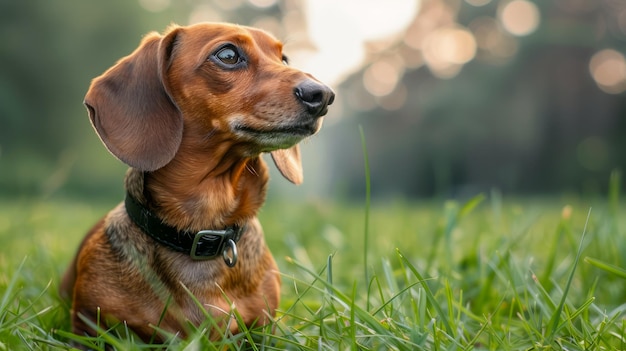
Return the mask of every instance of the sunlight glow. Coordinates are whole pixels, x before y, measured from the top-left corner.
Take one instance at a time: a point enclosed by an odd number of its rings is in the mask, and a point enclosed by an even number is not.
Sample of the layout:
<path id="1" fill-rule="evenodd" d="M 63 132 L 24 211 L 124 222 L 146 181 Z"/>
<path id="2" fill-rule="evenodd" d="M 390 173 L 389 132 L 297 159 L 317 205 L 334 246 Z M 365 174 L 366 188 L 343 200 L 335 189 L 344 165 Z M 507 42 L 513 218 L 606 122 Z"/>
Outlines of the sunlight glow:
<path id="1" fill-rule="evenodd" d="M 359 69 L 364 62 L 366 50 L 364 46 L 367 42 L 386 39 L 390 39 L 402 33 L 411 22 L 419 9 L 421 2 L 417 0 L 390 0 L 383 2 L 376 0 L 307 0 L 306 5 L 306 20 L 313 49 L 305 55 L 299 55 L 294 65 L 309 71 L 315 71 L 318 78 L 333 85 L 337 84 L 350 74 Z M 358 8 L 358 16 L 354 13 Z"/>

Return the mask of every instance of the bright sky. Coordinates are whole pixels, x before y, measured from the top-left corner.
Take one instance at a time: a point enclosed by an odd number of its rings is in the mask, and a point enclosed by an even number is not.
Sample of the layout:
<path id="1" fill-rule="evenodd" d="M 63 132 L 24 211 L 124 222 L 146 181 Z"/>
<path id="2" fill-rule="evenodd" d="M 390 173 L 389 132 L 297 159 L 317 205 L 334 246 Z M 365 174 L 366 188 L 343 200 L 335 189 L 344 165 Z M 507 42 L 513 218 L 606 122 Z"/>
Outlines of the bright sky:
<path id="1" fill-rule="evenodd" d="M 370 40 L 391 38 L 395 34 L 401 33 L 415 17 L 420 7 L 421 0 L 305 0 L 305 13 L 308 33 L 315 46 L 315 50 L 297 53 L 290 50 L 290 61 L 296 66 L 310 72 L 315 72 L 315 76 L 328 84 L 335 85 L 360 68 L 365 58 L 364 44 Z M 190 18 L 190 23 L 221 20 L 219 13 L 213 9 L 213 4 L 223 10 L 234 11 L 245 0 L 213 0 L 212 4 L 197 5 Z M 171 5 L 172 0 L 137 0 L 145 9 L 155 12 L 163 11 Z M 251 4 L 262 8 L 275 5 L 278 0 L 246 0 Z"/>
<path id="2" fill-rule="evenodd" d="M 297 66 L 307 71 L 314 71 L 317 78 L 332 85 L 336 85 L 361 66 L 365 56 L 365 43 L 370 40 L 391 38 L 395 34 L 402 32 L 410 23 L 419 9 L 421 0 L 388 0 L 384 1 L 376 0 L 306 0 L 306 12 L 309 34 L 317 50 L 313 52 L 309 52 L 297 58 Z"/>

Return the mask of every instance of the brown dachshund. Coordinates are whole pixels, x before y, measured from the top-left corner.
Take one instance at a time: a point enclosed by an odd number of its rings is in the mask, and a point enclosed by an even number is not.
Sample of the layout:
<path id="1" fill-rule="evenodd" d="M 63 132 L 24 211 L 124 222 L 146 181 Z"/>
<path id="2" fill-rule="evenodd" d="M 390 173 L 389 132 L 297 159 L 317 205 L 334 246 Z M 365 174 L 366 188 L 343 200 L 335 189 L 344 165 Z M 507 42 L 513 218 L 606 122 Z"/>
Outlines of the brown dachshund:
<path id="1" fill-rule="evenodd" d="M 95 335 L 94 324 L 105 328 L 122 321 L 142 339 L 164 341 L 171 333 L 184 337 L 189 334 L 188 324 L 200 325 L 209 313 L 223 330 L 210 332 L 214 339 L 224 332 L 239 332 L 237 324 L 232 319 L 235 308 L 247 327 L 268 324 L 279 303 L 280 277 L 256 216 L 264 201 L 269 170 L 260 155 L 269 152 L 282 175 L 293 183 L 302 183 L 302 170 L 297 143 L 318 131 L 328 107 L 334 101 L 334 92 L 310 75 L 288 66 L 279 41 L 261 30 L 234 25 L 205 23 L 185 27 L 172 25 L 163 36 L 153 32 L 146 36 L 137 49 L 93 81 L 84 100 L 92 125 L 109 151 L 131 167 L 125 176 L 126 200 L 111 211 L 87 234 L 61 284 L 61 295 L 72 300 L 72 332 L 82 335 Z"/>

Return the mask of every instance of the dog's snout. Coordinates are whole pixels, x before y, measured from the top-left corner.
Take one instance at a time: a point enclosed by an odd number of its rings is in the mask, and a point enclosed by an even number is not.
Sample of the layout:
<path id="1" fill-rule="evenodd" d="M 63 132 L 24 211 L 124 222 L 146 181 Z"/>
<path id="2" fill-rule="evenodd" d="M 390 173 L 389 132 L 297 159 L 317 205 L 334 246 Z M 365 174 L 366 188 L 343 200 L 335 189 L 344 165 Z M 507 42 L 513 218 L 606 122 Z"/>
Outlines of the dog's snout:
<path id="1" fill-rule="evenodd" d="M 333 91 L 327 86 L 311 80 L 306 80 L 295 87 L 294 92 L 295 95 L 298 99 L 307 109 L 309 113 L 317 117 L 322 116 L 326 111 L 327 106 L 333 103 L 335 95 Z"/>

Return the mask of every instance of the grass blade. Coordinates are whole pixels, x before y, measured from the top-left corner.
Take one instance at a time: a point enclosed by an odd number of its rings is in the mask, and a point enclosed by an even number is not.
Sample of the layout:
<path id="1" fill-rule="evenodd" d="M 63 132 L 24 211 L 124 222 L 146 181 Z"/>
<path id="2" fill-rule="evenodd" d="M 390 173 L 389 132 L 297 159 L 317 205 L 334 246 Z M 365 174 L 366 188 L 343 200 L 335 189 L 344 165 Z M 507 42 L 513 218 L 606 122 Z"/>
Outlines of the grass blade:
<path id="1" fill-rule="evenodd" d="M 0 327 L 4 324 L 5 319 L 7 316 L 7 307 L 11 298 L 15 291 L 17 282 L 25 262 L 27 258 L 24 258 L 13 275 L 3 295 L 2 299 L 0 303 Z"/>
<path id="2" fill-rule="evenodd" d="M 397 255 L 401 258 L 402 262 L 406 265 L 415 276 L 421 284 L 424 291 L 428 300 L 436 311 L 441 320 L 445 327 L 446 331 L 449 335 L 452 335 L 453 330 L 446 316 L 441 307 L 438 303 L 426 281 L 422 276 L 406 257 L 396 248 Z"/>
<path id="3" fill-rule="evenodd" d="M 359 125 L 359 129 L 360 133 L 363 152 L 365 172 L 365 178 L 366 194 L 365 207 L 364 230 L 364 236 L 363 240 L 364 244 L 363 252 L 364 266 L 364 281 L 367 282 L 369 281 L 368 252 L 369 252 L 369 224 L 371 197 L 371 189 L 370 170 L 368 154 L 366 144 L 365 137 L 363 129 L 361 125 Z"/>
<path id="4" fill-rule="evenodd" d="M 594 258 L 588 257 L 584 258 L 584 262 L 588 263 L 596 267 L 613 274 L 623 279 L 626 279 L 626 270 L 620 267 L 604 262 Z"/>
<path id="5" fill-rule="evenodd" d="M 553 340 L 559 328 L 559 325 L 561 321 L 561 315 L 572 283 L 576 269 L 580 259 L 584 245 L 583 246 L 591 213 L 591 207 L 588 212 L 586 220 L 581 237 L 577 253 L 574 261 L 564 290 L 561 299 L 548 324 L 547 328 L 547 336 L 550 341 Z"/>

